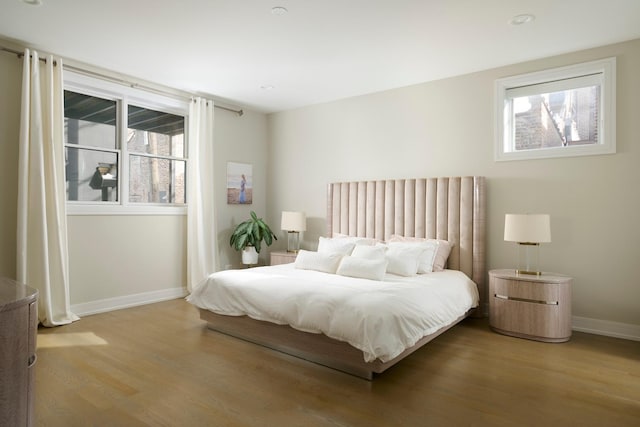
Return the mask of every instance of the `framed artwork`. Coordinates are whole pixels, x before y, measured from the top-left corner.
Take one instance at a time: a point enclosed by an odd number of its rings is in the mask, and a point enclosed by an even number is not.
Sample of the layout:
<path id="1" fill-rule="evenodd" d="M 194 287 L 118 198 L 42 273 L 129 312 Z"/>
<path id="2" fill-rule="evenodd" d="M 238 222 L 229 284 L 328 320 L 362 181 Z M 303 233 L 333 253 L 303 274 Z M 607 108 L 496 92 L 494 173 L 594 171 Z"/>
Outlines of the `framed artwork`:
<path id="1" fill-rule="evenodd" d="M 252 165 L 245 163 L 227 162 L 227 204 L 252 204 L 252 193 L 253 189 L 252 180 Z"/>

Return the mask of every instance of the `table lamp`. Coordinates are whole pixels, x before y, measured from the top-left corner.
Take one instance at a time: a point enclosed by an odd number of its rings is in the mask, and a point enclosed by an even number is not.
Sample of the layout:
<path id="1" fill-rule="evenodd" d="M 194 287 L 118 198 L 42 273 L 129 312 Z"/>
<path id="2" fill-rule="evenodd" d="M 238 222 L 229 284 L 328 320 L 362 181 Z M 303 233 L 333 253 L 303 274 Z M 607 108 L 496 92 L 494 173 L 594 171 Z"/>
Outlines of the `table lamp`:
<path id="1" fill-rule="evenodd" d="M 299 231 L 306 231 L 306 216 L 304 212 L 299 212 L 283 211 L 281 221 L 281 229 L 287 231 L 287 252 L 292 252 L 297 253 L 300 247 L 299 236 Z"/>
<path id="2" fill-rule="evenodd" d="M 542 274 L 539 268 L 539 247 L 540 243 L 544 243 L 551 242 L 550 223 L 550 216 L 547 214 L 505 214 L 504 240 L 518 243 L 518 266 L 516 270 L 517 274 L 541 275 Z"/>

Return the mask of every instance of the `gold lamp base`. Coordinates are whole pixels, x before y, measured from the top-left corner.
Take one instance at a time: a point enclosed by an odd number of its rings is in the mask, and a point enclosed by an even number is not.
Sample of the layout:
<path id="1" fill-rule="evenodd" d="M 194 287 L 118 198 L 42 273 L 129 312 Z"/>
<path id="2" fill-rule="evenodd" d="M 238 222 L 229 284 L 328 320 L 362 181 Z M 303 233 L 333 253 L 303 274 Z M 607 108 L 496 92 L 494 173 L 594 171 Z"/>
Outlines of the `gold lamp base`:
<path id="1" fill-rule="evenodd" d="M 515 271 L 518 275 L 522 274 L 529 275 L 541 276 L 542 274 L 542 272 L 538 271 L 534 271 L 522 270 L 516 269 Z"/>

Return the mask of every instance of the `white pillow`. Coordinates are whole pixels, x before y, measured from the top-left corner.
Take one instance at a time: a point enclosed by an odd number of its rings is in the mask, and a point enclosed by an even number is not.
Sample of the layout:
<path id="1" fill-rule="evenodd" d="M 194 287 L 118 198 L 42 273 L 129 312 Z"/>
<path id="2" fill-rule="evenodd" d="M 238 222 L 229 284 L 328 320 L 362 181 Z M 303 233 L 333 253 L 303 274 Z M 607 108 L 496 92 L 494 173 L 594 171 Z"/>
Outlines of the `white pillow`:
<path id="1" fill-rule="evenodd" d="M 438 240 L 432 239 L 428 241 L 437 242 L 437 249 L 433 265 L 433 271 L 442 271 L 446 268 L 447 261 L 453 247 L 453 245 L 451 242 L 444 240 Z"/>
<path id="2" fill-rule="evenodd" d="M 371 246 L 365 245 L 356 245 L 351 255 L 353 257 L 370 259 L 375 260 L 385 260 L 385 253 L 388 248 L 384 245 Z"/>
<path id="3" fill-rule="evenodd" d="M 368 259 L 350 256 L 343 257 L 337 270 L 338 275 L 375 280 L 379 281 L 383 280 L 386 272 L 388 262 L 384 258 L 380 259 Z"/>
<path id="4" fill-rule="evenodd" d="M 319 237 L 319 241 L 318 248 L 317 252 L 322 253 L 339 253 L 343 255 L 350 255 L 356 244 L 352 239 L 340 238 L 333 238 Z"/>
<path id="5" fill-rule="evenodd" d="M 389 245 L 385 255 L 386 260 L 388 261 L 387 272 L 403 276 L 413 276 L 417 274 L 420 258 L 425 249 L 422 245 L 402 245 L 398 244 L 396 245 Z"/>
<path id="6" fill-rule="evenodd" d="M 390 243 L 395 243 L 399 242 L 406 243 L 429 243 L 435 247 L 434 258 L 432 262 L 433 266 L 431 270 L 426 271 L 427 261 L 424 261 L 424 268 L 421 267 L 422 272 L 443 271 L 445 267 L 453 245 L 453 243 L 445 240 L 408 237 L 397 235 L 392 235 L 389 240 Z"/>
<path id="7" fill-rule="evenodd" d="M 322 253 L 303 250 L 300 250 L 295 261 L 295 268 L 301 269 L 312 270 L 333 274 L 335 274 L 343 255 L 338 253 Z"/>
<path id="8" fill-rule="evenodd" d="M 347 239 L 353 242 L 357 245 L 367 245 L 371 246 L 375 245 L 378 241 L 376 239 L 372 238 L 361 237 L 351 236 L 339 233 L 333 233 L 332 237 L 338 239 Z"/>
<path id="9" fill-rule="evenodd" d="M 438 246 L 437 242 L 431 241 L 421 241 L 395 242 L 396 241 L 388 243 L 389 247 L 419 247 L 423 249 L 418 261 L 418 268 L 417 273 L 422 274 L 432 272 Z"/>

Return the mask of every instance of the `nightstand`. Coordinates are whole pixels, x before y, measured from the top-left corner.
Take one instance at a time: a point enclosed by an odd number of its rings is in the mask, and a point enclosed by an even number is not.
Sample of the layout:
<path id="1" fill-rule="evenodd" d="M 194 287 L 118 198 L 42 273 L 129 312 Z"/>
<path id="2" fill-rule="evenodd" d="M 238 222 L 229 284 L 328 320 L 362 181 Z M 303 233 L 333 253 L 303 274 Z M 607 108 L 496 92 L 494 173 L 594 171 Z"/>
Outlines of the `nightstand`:
<path id="1" fill-rule="evenodd" d="M 513 270 L 490 270 L 489 275 L 490 279 L 489 283 L 490 325 L 493 330 L 503 334 L 540 341 L 551 342 L 561 342 L 568 341 L 571 336 L 571 294 L 572 278 L 567 276 L 553 273 L 544 273 L 539 276 L 522 274 L 518 274 Z"/>
<path id="2" fill-rule="evenodd" d="M 295 262 L 298 253 L 283 251 L 275 251 L 271 252 L 270 265 L 274 265 L 285 264 Z"/>

